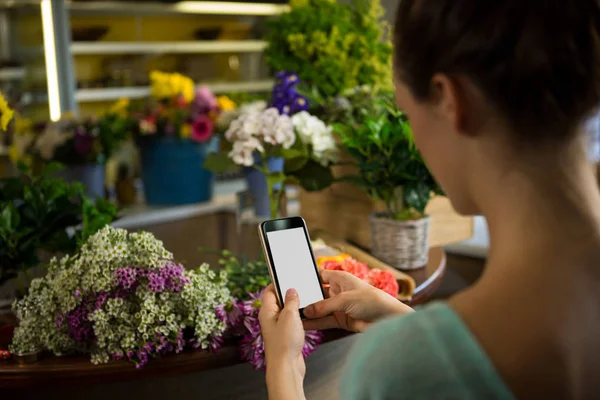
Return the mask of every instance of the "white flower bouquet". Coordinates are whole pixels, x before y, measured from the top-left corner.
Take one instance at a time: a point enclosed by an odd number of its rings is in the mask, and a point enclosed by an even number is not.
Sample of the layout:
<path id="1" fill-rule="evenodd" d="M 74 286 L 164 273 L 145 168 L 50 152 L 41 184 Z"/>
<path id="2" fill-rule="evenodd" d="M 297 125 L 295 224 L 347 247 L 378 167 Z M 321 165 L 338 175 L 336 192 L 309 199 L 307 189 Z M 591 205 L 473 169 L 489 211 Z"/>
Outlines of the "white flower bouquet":
<path id="1" fill-rule="evenodd" d="M 217 316 L 216 307 L 230 301 L 231 297 L 226 285 L 226 272 L 216 273 L 205 264 L 195 270 L 185 270 L 183 266 L 174 262 L 173 257 L 152 234 L 144 232 L 129 234 L 124 230 L 107 226 L 88 239 L 78 254 L 52 260 L 46 276 L 32 281 L 28 296 L 12 305 L 20 323 L 15 331 L 11 351 L 21 353 L 47 350 L 57 355 L 72 353 L 90 353 L 92 363 L 104 363 L 111 359 L 128 359 L 141 368 L 151 358 L 183 350 L 187 346 L 215 351 L 222 342 L 221 338 L 226 326 Z"/>
<path id="2" fill-rule="evenodd" d="M 299 184 L 307 190 L 321 190 L 333 182 L 333 177 L 329 167 L 338 161 L 339 153 L 333 133 L 333 129 L 318 118 L 303 110 L 290 117 L 276 107 L 264 108 L 246 107 L 247 112 L 240 112 L 239 116 L 231 122 L 224 135 L 229 147 L 225 152 L 209 155 L 205 167 L 217 172 L 223 172 L 235 165 L 255 168 L 264 173 L 267 178 L 268 194 L 271 201 L 271 217 L 275 218 L 286 183 Z M 267 161 L 274 158 L 284 158 L 284 171 L 270 171 Z"/>

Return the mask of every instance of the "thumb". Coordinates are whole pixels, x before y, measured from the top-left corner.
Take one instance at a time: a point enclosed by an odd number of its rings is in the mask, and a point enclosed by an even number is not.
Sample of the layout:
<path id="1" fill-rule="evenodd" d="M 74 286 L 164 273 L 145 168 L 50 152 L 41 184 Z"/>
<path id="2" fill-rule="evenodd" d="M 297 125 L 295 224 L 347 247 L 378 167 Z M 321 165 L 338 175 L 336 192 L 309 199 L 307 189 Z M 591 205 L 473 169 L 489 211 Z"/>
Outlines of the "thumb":
<path id="1" fill-rule="evenodd" d="M 288 289 L 286 293 L 286 294 L 284 302 L 284 310 L 292 311 L 298 314 L 300 305 L 298 293 L 295 289 Z"/>
<path id="2" fill-rule="evenodd" d="M 335 312 L 345 312 L 349 304 L 348 300 L 348 296 L 344 293 L 335 296 L 318 302 L 308 306 L 304 308 L 304 315 L 308 318 L 319 318 L 327 316 L 332 314 Z"/>

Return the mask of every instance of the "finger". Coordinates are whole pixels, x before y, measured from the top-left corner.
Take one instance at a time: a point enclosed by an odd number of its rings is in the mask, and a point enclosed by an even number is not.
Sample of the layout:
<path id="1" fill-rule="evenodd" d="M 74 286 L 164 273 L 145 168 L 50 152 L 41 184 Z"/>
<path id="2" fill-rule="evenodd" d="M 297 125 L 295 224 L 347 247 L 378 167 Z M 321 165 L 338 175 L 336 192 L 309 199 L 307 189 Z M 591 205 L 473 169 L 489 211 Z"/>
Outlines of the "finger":
<path id="1" fill-rule="evenodd" d="M 324 317 L 332 314 L 335 312 L 345 312 L 349 304 L 349 297 L 347 292 L 318 302 L 308 306 L 304 308 L 304 314 L 307 318 L 311 318 L 311 319 Z"/>
<path id="2" fill-rule="evenodd" d="M 337 320 L 334 315 L 330 315 L 325 317 L 316 319 L 308 319 L 303 321 L 304 328 L 306 331 L 315 330 L 320 330 L 335 329 L 340 327 Z"/>
<path id="3" fill-rule="evenodd" d="M 280 311 L 274 286 L 271 284 L 265 288 L 263 295 L 261 307 L 259 314 L 259 320 L 277 315 Z"/>
<path id="4" fill-rule="evenodd" d="M 357 279 L 360 281 L 360 278 L 355 277 L 355 276 L 348 272 L 344 271 L 322 270 L 321 273 L 322 282 L 326 284 L 334 284 L 341 285 L 346 282 L 351 282 Z"/>
<path id="5" fill-rule="evenodd" d="M 296 290 L 294 289 L 288 289 L 286 293 L 284 304 L 284 311 L 293 312 L 299 314 L 299 309 L 300 303 L 298 294 Z"/>

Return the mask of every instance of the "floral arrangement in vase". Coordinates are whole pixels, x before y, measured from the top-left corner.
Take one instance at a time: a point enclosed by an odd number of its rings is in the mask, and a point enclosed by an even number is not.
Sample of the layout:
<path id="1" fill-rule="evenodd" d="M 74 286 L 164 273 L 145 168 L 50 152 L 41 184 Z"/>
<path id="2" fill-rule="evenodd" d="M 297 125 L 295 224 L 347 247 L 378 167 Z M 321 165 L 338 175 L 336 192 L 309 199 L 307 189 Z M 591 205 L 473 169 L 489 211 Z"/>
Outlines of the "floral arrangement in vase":
<path id="1" fill-rule="evenodd" d="M 270 216 L 275 218 L 287 183 L 299 184 L 308 190 L 320 190 L 332 183 L 333 179 L 330 168 L 337 160 L 339 155 L 332 128 L 316 117 L 309 114 L 306 110 L 309 106 L 305 98 L 296 91 L 299 80 L 296 74 L 285 72 L 276 74 L 276 81 L 269 105 L 265 109 L 263 103 L 254 103 L 247 107 L 242 104 L 238 117 L 231 122 L 224 135 L 228 145 L 223 152 L 209 156 L 205 165 L 212 170 L 223 172 L 235 165 L 253 168 L 264 174 L 267 184 L 267 194 L 270 204 Z M 277 159 L 282 160 L 279 168 L 273 168 L 270 162 Z"/>
<path id="2" fill-rule="evenodd" d="M 122 131 L 117 130 L 101 129 L 98 119 L 88 118 L 80 120 L 67 116 L 56 122 L 44 122 L 31 125 L 31 132 L 18 132 L 19 136 L 29 137 L 29 146 L 23 148 L 23 144 L 27 140 L 17 141 L 13 144 L 15 149 L 11 152 L 14 164 L 26 160 L 27 155 L 46 163 L 51 161 L 55 161 L 67 165 L 98 164 L 104 164 L 114 151 L 126 138 L 126 134 Z"/>
<path id="3" fill-rule="evenodd" d="M 92 363 L 104 363 L 112 359 L 124 359 L 134 362 L 138 368 L 144 366 L 150 359 L 171 353 L 177 353 L 188 347 L 212 350 L 219 349 L 226 326 L 215 309 L 231 300 L 226 284 L 226 272 L 215 273 L 205 264 L 194 270 L 188 270 L 173 260 L 173 256 L 149 232 L 128 233 L 124 230 L 106 226 L 87 240 L 78 253 L 51 261 L 46 276 L 32 281 L 28 295 L 12 305 L 20 322 L 15 331 L 11 351 L 19 354 L 46 350 L 58 355 L 72 353 L 90 354 Z"/>
<path id="4" fill-rule="evenodd" d="M 221 113 L 233 110 L 237 106 L 230 99 L 224 96 L 217 98 L 209 88 L 205 86 L 196 87 L 192 79 L 177 73 L 167 73 L 153 70 L 150 74 L 151 88 L 150 97 L 141 104 L 130 106 L 130 116 L 138 122 L 133 132 L 140 139 L 155 137 L 177 137 L 181 139 L 187 139 L 199 143 L 207 143 L 213 136 Z"/>

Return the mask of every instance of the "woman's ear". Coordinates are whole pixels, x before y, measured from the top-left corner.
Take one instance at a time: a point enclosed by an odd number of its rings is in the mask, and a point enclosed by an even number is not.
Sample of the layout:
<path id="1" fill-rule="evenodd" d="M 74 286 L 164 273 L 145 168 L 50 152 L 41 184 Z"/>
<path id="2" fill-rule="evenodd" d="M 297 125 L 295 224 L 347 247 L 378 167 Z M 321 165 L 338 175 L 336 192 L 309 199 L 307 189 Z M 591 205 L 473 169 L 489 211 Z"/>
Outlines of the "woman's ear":
<path id="1" fill-rule="evenodd" d="M 466 100 L 459 81 L 452 78 L 444 74 L 436 74 L 432 77 L 431 86 L 432 84 L 431 97 L 431 101 L 439 117 L 443 119 L 457 132 L 464 133 L 466 129 Z"/>

